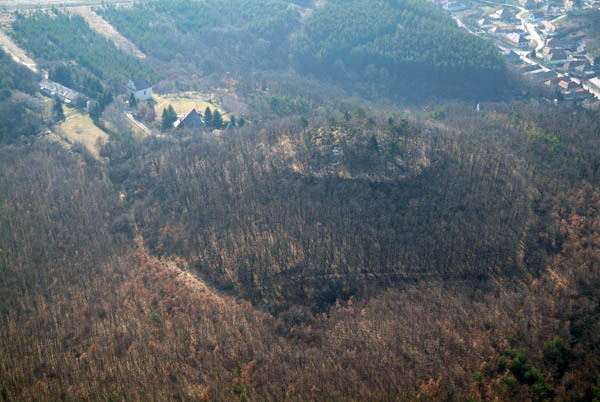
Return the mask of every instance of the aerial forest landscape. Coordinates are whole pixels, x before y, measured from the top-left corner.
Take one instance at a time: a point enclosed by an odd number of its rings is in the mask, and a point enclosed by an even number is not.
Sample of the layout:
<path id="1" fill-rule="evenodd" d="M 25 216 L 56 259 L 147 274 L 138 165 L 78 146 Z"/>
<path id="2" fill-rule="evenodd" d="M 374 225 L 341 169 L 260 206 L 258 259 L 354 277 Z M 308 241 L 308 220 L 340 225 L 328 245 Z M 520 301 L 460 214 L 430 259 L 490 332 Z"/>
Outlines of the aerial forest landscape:
<path id="1" fill-rule="evenodd" d="M 600 402 L 600 0 L 0 0 L 0 401 L 418 401 Z"/>

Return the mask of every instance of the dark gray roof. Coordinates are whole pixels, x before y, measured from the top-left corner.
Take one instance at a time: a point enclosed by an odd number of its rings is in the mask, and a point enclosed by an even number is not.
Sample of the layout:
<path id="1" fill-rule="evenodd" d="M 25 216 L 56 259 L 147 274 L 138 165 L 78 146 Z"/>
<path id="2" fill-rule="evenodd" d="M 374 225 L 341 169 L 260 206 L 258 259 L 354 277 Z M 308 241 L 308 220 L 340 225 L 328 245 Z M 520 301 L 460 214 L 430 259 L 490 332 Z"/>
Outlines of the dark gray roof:
<path id="1" fill-rule="evenodd" d="M 204 127 L 204 122 L 202 118 L 195 108 L 194 108 L 189 112 L 182 118 L 178 127 L 193 128 L 199 128 Z"/>
<path id="2" fill-rule="evenodd" d="M 146 89 L 151 88 L 151 84 L 144 78 L 135 78 L 131 80 L 131 82 L 134 90 L 138 91 Z"/>

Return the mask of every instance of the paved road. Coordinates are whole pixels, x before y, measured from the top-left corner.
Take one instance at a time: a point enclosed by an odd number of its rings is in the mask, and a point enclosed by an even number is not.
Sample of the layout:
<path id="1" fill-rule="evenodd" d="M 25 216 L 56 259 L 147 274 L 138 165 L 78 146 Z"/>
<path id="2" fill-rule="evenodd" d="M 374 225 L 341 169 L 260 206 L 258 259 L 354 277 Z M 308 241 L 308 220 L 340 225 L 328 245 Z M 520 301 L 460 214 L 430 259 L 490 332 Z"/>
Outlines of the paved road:
<path id="1" fill-rule="evenodd" d="M 533 39 L 537 44 L 536 48 L 536 52 L 540 52 L 544 47 L 544 42 L 537 30 L 535 26 L 527 21 L 522 15 L 528 11 L 521 7 L 516 7 L 521 10 L 516 16 L 520 20 L 525 28 Z"/>
<path id="2" fill-rule="evenodd" d="M 130 122 L 131 122 L 137 127 L 143 131 L 146 135 L 151 136 L 155 136 L 150 129 L 140 122 L 135 119 L 130 112 L 126 112 L 125 115 Z"/>

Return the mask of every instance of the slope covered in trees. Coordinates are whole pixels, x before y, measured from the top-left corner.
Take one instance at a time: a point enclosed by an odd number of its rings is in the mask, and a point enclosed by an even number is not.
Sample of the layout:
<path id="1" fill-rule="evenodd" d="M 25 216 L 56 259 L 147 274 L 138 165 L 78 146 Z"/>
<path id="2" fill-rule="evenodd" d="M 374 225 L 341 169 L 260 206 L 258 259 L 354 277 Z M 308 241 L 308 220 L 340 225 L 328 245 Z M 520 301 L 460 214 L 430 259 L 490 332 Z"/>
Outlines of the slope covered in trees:
<path id="1" fill-rule="evenodd" d="M 550 107 L 497 103 L 482 104 L 481 111 L 451 102 L 432 110 L 382 110 L 325 83 L 288 72 L 245 72 L 226 95 L 245 107 L 247 123 L 212 130 L 174 129 L 167 123 L 160 135 L 143 138 L 132 133 L 120 98 L 101 116 L 111 133 L 97 160 L 75 146 L 68 150 L 41 137 L 15 142 L 16 137 L 40 131 L 28 129 L 38 79 L 0 53 L 0 104 L 22 98 L 32 106 L 0 113 L 10 144 L 0 144 L 0 400 L 83 400 L 336 401 L 340 400 L 463 401 L 592 401 L 600 396 L 600 192 L 600 111 L 562 104 Z M 106 19 L 133 18 L 131 24 L 117 22 L 137 36 L 146 22 L 158 28 L 143 40 L 173 39 L 178 53 L 154 53 L 154 67 L 176 66 L 190 75 L 197 73 L 197 63 L 236 60 L 238 67 L 263 68 L 249 57 L 290 55 L 284 37 L 298 29 L 281 23 L 299 18 L 296 10 L 277 0 L 266 4 L 267 16 L 256 1 L 170 2 L 143 2 L 131 9 L 104 9 Z M 356 26 L 339 24 L 330 16 L 350 17 L 336 0 L 315 11 L 294 43 L 343 50 L 330 60 L 319 55 L 318 63 L 338 65 L 340 76 L 356 77 L 354 90 L 377 90 L 376 81 L 404 85 L 393 79 L 359 75 L 360 70 L 413 68 L 444 49 L 443 40 L 432 54 L 406 54 L 406 59 L 394 58 L 405 44 L 400 37 L 392 49 L 377 41 L 411 25 L 438 15 L 430 6 L 389 1 L 374 2 L 384 13 L 355 0 L 348 3 L 361 12 Z M 106 69 L 103 81 L 72 61 L 87 53 L 76 44 L 53 50 L 52 78 L 102 97 L 110 82 L 128 73 Z M 54 11 L 53 22 L 37 14 L 16 21 L 36 33 L 36 17 L 49 29 L 40 41 L 54 39 L 55 23 L 80 24 Z M 195 13 L 212 12 L 214 3 L 233 14 L 240 6 L 247 14 L 218 16 L 221 27 Z M 389 56 L 372 58 L 380 67 L 362 66 L 362 56 L 386 48 Z M 452 77 L 458 58 L 434 68 Z M 486 65 L 468 61 L 471 70 Z M 173 121 L 176 113 L 170 109 L 164 115 Z M 91 35 L 90 47 L 102 48 Z"/>
<path id="2" fill-rule="evenodd" d="M 447 120 L 411 119 L 407 127 L 399 117 L 370 124 L 356 112 L 344 123 L 312 121 L 307 127 L 292 120 L 277 127 L 247 127 L 229 132 L 229 138 L 163 139 L 138 143 L 124 136 L 103 151 L 111 160 L 109 166 L 43 143 L 0 149 L 0 323 L 0 395 L 7 400 L 108 399 L 291 400 L 509 400 L 514 401 L 591 400 L 597 390 L 598 364 L 598 223 L 597 114 L 580 110 L 508 108 L 497 104 L 496 112 L 474 116 L 463 110 L 448 110 Z M 431 259 L 443 250 L 453 256 L 448 268 L 431 266 L 414 278 L 373 283 L 394 256 L 384 257 L 388 218 L 398 223 L 400 214 L 387 205 L 398 200 L 397 186 L 410 197 L 396 208 L 429 225 Z M 327 308 L 313 311 L 294 297 L 274 316 L 256 305 L 208 290 L 200 281 L 181 274 L 186 268 L 219 285 L 226 276 L 245 285 L 235 288 L 252 301 L 252 282 L 263 281 L 262 297 L 275 300 L 294 284 L 306 292 L 302 298 L 325 301 Z M 319 260 L 308 255 L 315 251 L 324 264 L 317 269 L 328 274 L 328 263 L 346 259 L 333 274 L 364 290 L 349 298 L 330 285 L 331 300 L 311 290 L 331 281 L 332 277 L 312 285 L 284 264 L 304 253 L 304 266 L 311 275 Z M 377 144 L 378 158 L 331 160 L 329 150 L 361 147 L 374 153 Z M 489 255 L 476 254 L 485 240 L 493 245 L 505 239 L 514 252 L 503 250 L 495 270 Z M 527 217 L 505 223 L 495 222 L 487 208 L 502 217 L 509 205 Z M 451 192 L 462 194 L 457 182 L 469 185 L 474 197 L 458 204 Z M 336 145 L 334 132 L 353 131 L 357 139 Z M 466 249 L 460 237 L 470 238 L 473 230 L 483 239 Z M 410 135 L 398 138 L 399 155 L 390 141 L 408 127 Z M 430 196 L 445 187 L 448 193 L 441 199 Z M 401 228 L 414 234 L 422 230 L 405 225 Z M 487 270 L 489 279 L 471 277 Z M 510 205 L 510 193 L 523 207 Z M 361 276 L 354 273 L 360 264 L 366 264 Z M 412 246 L 427 241 L 415 235 Z M 479 218 L 484 222 L 463 221 L 461 217 Z M 436 163 L 447 167 L 447 174 L 435 168 Z M 281 259 L 283 249 L 289 250 L 288 261 Z M 135 238 L 137 225 L 145 241 Z M 460 264 L 468 256 L 470 271 Z M 246 272 L 237 261 L 254 267 Z M 146 245 L 163 259 L 149 255 Z M 435 176 L 454 177 L 442 183 Z M 293 217 L 303 213 L 302 226 Z M 215 253 L 223 253 L 220 267 Z M 498 225 L 495 233 L 485 225 Z"/>
<path id="3" fill-rule="evenodd" d="M 118 50 L 114 44 L 91 29 L 81 16 L 70 16 L 55 9 L 52 14 L 44 12 L 37 12 L 26 16 L 18 14 L 12 25 L 15 39 L 20 45 L 31 52 L 37 59 L 47 62 L 75 62 L 100 78 L 106 80 L 116 80 L 122 82 L 133 76 L 144 76 L 155 79 L 157 75 L 148 67 L 143 65 L 139 60 Z"/>
<path id="4" fill-rule="evenodd" d="M 428 2 L 404 0 L 329 0 L 309 17 L 302 32 L 293 43 L 292 54 L 296 68 L 301 72 L 340 82 L 351 82 L 363 90 L 387 91 L 386 95 L 410 97 L 416 95 L 423 97 L 431 95 L 470 98 L 474 97 L 491 99 L 498 96 L 507 85 L 504 64 L 493 45 L 471 35 L 457 27 L 455 22 Z"/>
<path id="5" fill-rule="evenodd" d="M 518 272 L 517 245 L 523 240 L 530 191 L 520 170 L 515 172 L 513 155 L 507 150 L 494 155 L 469 139 L 427 124 L 401 129 L 384 121 L 370 127 L 365 120 L 355 119 L 329 128 L 313 127 L 303 130 L 301 125 L 291 122 L 264 127 L 259 138 L 252 126 L 237 137 L 217 140 L 208 137 L 179 145 L 162 144 L 160 155 L 145 154 L 124 161 L 112 156 L 114 176 L 125 183 L 128 193 L 138 191 L 141 209 L 135 211 L 140 227 L 150 249 L 159 254 L 173 253 L 187 257 L 207 279 L 258 304 L 266 304 L 274 311 L 288 308 L 291 303 L 305 304 L 316 310 L 325 309 L 337 299 L 369 293 L 372 285 L 388 286 L 395 283 L 433 277 L 455 280 L 483 280 L 499 272 L 509 276 Z M 107 156 L 123 153 L 121 144 L 105 151 Z"/>
<path id="6" fill-rule="evenodd" d="M 162 60 L 177 63 L 194 63 L 202 68 L 204 73 L 234 71 L 286 69 L 328 80 L 347 89 L 375 98 L 423 100 L 431 96 L 476 99 L 498 99 L 507 95 L 507 80 L 503 61 L 492 45 L 459 29 L 453 20 L 427 2 L 376 0 L 327 1 L 320 8 L 313 4 L 301 4 L 313 8 L 302 18 L 297 4 L 279 0 L 261 1 L 249 0 L 196 2 L 156 0 L 134 4 L 133 8 L 107 7 L 97 11 L 146 53 Z"/>
<path id="7" fill-rule="evenodd" d="M 36 92 L 38 87 L 39 77 L 28 69 L 14 62 L 9 55 L 0 50 L 0 116 L 4 116 L 0 120 L 0 144 L 14 141 L 22 137 L 28 137 L 37 134 L 41 126 L 43 114 L 43 110 L 39 102 L 30 96 Z"/>
<path id="8" fill-rule="evenodd" d="M 255 0 L 236 0 L 232 1 L 218 0 L 206 2 L 157 0 L 148 2 L 137 3 L 131 8 L 106 7 L 97 11 L 122 33 L 148 54 L 164 61 L 172 60 L 177 55 L 185 59 L 201 63 L 206 73 L 211 73 L 215 69 L 236 69 L 260 66 L 264 68 L 280 67 L 287 57 L 279 49 L 297 23 L 298 12 L 284 1 L 278 0 L 259 1 Z"/>

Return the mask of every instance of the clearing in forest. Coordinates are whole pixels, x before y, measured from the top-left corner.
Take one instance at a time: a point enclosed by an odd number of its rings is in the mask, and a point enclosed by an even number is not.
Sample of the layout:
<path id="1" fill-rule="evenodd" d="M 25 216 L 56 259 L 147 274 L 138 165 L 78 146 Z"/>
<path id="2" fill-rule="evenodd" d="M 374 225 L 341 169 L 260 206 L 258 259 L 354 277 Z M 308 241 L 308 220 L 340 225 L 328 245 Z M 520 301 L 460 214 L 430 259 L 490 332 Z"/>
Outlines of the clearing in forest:
<path id="1" fill-rule="evenodd" d="M 228 113 L 219 106 L 207 101 L 206 95 L 194 92 L 184 92 L 179 94 L 154 94 L 153 96 L 157 104 L 155 108 L 158 117 L 162 116 L 163 110 L 169 105 L 173 106 L 174 109 L 178 115 L 184 115 L 194 108 L 200 113 L 204 113 L 207 106 L 213 111 L 217 109 L 227 121 Z"/>
<path id="2" fill-rule="evenodd" d="M 71 108 L 65 107 L 64 109 L 66 118 L 61 124 L 56 127 L 56 132 L 69 142 L 73 144 L 78 143 L 82 145 L 97 159 L 99 159 L 99 142 L 107 142 L 109 138 L 105 132 L 96 126 L 88 115 Z"/>
<path id="3" fill-rule="evenodd" d="M 85 19 L 85 20 L 92 29 L 101 35 L 112 41 L 118 49 L 139 59 L 145 59 L 147 56 L 137 48 L 134 44 L 124 37 L 111 25 L 104 19 L 93 11 L 91 7 L 79 6 L 81 7 L 70 7 L 69 10 L 71 13 L 79 15 Z"/>

